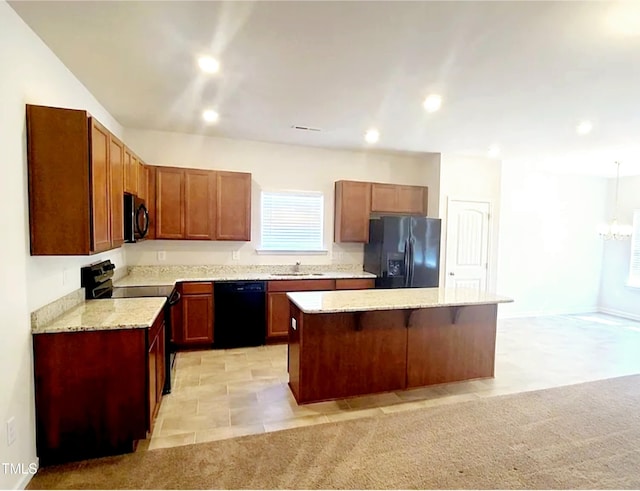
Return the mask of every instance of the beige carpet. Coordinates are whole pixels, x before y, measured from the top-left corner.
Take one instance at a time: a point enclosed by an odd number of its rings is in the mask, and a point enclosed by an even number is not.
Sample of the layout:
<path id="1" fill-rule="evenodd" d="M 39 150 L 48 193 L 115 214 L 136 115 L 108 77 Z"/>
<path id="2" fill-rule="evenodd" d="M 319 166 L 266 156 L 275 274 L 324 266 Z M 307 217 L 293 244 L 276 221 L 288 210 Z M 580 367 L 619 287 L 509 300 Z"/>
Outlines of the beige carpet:
<path id="1" fill-rule="evenodd" d="M 594 488 L 603 489 L 640 488 L 640 374 L 601 381 L 380 416 L 174 448 L 157 450 L 42 469 L 31 482 L 29 489 L 136 488 L 260 488 L 323 488 L 481 489 L 544 488 Z"/>

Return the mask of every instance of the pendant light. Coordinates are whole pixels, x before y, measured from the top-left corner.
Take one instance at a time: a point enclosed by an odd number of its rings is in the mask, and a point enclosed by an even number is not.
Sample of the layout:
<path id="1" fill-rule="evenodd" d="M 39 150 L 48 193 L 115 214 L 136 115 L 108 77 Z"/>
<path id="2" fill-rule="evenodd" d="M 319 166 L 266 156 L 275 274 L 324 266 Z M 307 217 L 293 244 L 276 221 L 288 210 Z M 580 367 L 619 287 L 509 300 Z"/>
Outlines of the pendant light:
<path id="1" fill-rule="evenodd" d="M 632 234 L 632 227 L 629 225 L 620 225 L 617 220 L 618 210 L 619 173 L 620 166 L 620 162 L 616 161 L 615 163 L 617 167 L 615 194 L 615 205 L 613 219 L 608 224 L 604 224 L 598 228 L 599 235 L 605 240 L 625 240 L 630 238 Z"/>

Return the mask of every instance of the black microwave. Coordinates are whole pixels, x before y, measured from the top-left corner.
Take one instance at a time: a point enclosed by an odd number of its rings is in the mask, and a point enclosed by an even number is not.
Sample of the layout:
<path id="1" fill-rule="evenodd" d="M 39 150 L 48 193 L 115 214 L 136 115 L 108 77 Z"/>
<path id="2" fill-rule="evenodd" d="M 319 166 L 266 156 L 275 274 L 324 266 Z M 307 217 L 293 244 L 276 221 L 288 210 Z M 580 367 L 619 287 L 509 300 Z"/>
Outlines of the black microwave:
<path id="1" fill-rule="evenodd" d="M 149 228 L 149 214 L 146 206 L 144 200 L 134 195 L 126 193 L 124 195 L 124 236 L 125 242 L 136 242 L 144 239 L 148 232 Z"/>

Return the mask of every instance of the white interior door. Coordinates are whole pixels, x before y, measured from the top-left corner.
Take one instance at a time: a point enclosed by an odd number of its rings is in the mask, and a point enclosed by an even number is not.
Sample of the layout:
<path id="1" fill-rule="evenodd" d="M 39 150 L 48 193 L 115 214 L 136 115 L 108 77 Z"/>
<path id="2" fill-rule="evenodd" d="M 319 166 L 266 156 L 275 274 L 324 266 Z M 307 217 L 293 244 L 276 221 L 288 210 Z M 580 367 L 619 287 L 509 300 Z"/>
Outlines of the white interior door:
<path id="1" fill-rule="evenodd" d="M 446 248 L 445 287 L 460 287 L 486 290 L 487 285 L 489 238 L 489 222 L 490 202 L 448 200 L 447 217 L 447 235 Z"/>

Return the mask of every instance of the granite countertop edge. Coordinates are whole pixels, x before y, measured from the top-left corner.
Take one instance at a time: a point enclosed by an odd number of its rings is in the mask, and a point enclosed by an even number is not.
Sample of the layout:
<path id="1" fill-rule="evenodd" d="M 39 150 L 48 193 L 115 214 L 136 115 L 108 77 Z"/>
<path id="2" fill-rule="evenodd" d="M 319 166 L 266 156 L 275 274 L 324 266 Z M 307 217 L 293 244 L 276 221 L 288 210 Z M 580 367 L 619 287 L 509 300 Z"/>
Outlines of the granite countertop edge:
<path id="1" fill-rule="evenodd" d="M 145 329 L 150 328 L 164 307 L 167 297 L 148 297 L 132 299 L 112 299 L 88 300 L 64 313 L 47 325 L 37 328 L 32 328 L 31 332 L 33 335 L 118 330 Z M 118 312 L 118 308 L 135 309 L 135 304 L 144 304 L 145 312 L 135 311 L 130 312 L 122 311 Z M 114 309 L 103 309 L 107 302 L 112 305 Z M 119 316 L 117 320 L 108 320 L 113 315 Z M 81 318 L 88 317 L 86 321 Z M 126 320 L 127 316 L 132 320 Z"/>
<path id="2" fill-rule="evenodd" d="M 287 292 L 288 299 L 304 313 L 309 314 L 348 313 L 378 311 L 420 309 L 444 307 L 460 307 L 478 305 L 488 305 L 513 302 L 513 299 L 496 295 L 490 295 L 490 298 L 478 299 L 454 299 L 450 300 L 428 299 L 411 302 L 399 301 L 390 303 L 388 299 L 381 300 L 376 304 L 368 303 L 363 306 L 363 301 L 367 296 L 380 294 L 381 290 L 363 290 L 358 292 L 350 291 L 320 292 Z M 355 298 L 348 299 L 343 305 L 334 305 L 328 304 L 318 306 L 319 295 L 329 294 L 334 298 L 341 296 L 361 296 L 363 299 Z"/>

